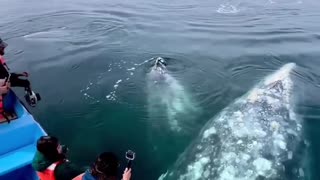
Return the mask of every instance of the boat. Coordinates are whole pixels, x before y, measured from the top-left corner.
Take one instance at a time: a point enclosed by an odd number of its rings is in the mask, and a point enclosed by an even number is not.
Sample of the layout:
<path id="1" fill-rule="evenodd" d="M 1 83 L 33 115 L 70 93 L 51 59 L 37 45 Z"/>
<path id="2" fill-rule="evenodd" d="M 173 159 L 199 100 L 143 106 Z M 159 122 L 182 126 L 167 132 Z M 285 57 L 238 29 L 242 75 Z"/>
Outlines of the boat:
<path id="1" fill-rule="evenodd" d="M 23 103 L 16 95 L 11 89 L 5 97 L 4 104 L 9 104 L 15 112 L 14 118 L 9 121 L 2 121 L 0 124 L 0 180 L 39 180 L 36 173 L 32 167 L 32 160 L 36 151 L 36 143 L 38 138 L 47 134 L 41 126 L 34 118 Z"/>

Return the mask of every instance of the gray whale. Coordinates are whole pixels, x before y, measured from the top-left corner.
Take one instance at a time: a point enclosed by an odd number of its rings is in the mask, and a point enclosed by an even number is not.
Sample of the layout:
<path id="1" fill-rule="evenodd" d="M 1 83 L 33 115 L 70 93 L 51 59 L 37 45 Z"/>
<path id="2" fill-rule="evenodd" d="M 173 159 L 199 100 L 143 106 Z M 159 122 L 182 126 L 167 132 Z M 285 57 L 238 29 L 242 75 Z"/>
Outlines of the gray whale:
<path id="1" fill-rule="evenodd" d="M 289 63 L 280 68 L 279 70 L 268 76 L 245 95 L 236 100 L 208 122 L 202 130 L 199 136 L 180 157 L 172 168 L 160 177 L 159 180 L 167 179 L 171 180 L 202 180 L 206 179 L 227 180 L 242 180 L 283 179 L 286 169 L 284 163 L 291 160 L 294 156 L 294 152 L 298 144 L 301 140 L 302 126 L 294 111 L 294 104 L 292 94 L 293 82 L 290 76 L 291 71 L 297 66 L 293 63 Z M 303 172 L 300 167 L 298 176 L 303 176 Z"/>

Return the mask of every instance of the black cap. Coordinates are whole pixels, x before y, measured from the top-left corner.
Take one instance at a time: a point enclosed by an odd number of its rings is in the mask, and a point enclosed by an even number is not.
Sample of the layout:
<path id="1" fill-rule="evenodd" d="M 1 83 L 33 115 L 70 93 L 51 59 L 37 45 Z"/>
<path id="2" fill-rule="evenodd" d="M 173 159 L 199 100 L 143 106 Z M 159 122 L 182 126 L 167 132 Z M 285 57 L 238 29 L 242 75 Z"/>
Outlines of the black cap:
<path id="1" fill-rule="evenodd" d="M 0 37 L 0 48 L 5 48 L 9 45 L 5 42 L 4 42 Z"/>

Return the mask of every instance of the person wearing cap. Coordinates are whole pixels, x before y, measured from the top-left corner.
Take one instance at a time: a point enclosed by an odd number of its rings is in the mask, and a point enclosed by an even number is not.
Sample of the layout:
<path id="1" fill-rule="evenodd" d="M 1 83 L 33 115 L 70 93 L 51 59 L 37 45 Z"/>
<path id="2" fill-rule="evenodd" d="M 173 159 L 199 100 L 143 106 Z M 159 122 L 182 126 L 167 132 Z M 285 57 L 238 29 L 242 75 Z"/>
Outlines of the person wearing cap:
<path id="1" fill-rule="evenodd" d="M 119 161 L 117 157 L 114 153 L 110 152 L 102 152 L 88 170 L 74 178 L 73 180 L 118 180 L 118 172 L 120 165 Z M 123 174 L 122 179 L 123 180 L 130 180 L 131 176 L 131 169 L 126 168 Z"/>
<path id="2" fill-rule="evenodd" d="M 26 72 L 20 73 L 10 73 L 9 68 L 4 57 L 6 47 L 9 45 L 0 38 L 0 79 L 7 79 L 10 81 L 11 85 L 11 87 L 24 87 L 26 92 L 26 99 L 28 103 L 32 106 L 36 106 L 35 105 L 38 100 L 38 99 L 36 96 L 36 95 L 31 89 L 30 81 L 26 79 L 22 79 L 19 77 L 27 77 L 30 75 Z"/>
<path id="3" fill-rule="evenodd" d="M 78 175 L 85 170 L 78 167 L 73 164 L 67 159 L 66 154 L 67 148 L 64 148 L 56 137 L 48 136 L 41 136 L 37 142 L 37 151 L 33 159 L 32 166 L 37 172 L 39 179 L 44 180 L 71 180 Z"/>

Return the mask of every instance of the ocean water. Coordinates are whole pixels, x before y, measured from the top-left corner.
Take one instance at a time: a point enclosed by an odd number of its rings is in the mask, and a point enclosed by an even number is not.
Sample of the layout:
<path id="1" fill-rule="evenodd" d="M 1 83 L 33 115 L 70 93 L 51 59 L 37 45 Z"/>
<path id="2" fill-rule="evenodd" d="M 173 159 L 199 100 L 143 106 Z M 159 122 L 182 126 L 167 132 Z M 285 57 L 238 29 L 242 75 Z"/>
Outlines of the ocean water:
<path id="1" fill-rule="evenodd" d="M 133 179 L 156 179 L 175 163 L 179 156 L 198 135 L 205 123 L 238 97 L 249 91 L 256 83 L 286 63 L 293 62 L 298 66 L 293 73 L 294 93 L 296 112 L 303 123 L 303 137 L 306 146 L 304 179 L 319 180 L 320 143 L 317 139 L 320 135 L 320 97 L 318 93 L 320 89 L 320 23 L 320 2 L 313 0 L 231 0 L 201 1 L 191 0 L 181 1 L 155 0 L 151 1 L 135 0 L 116 1 L 112 0 L 71 0 L 67 1 L 57 0 L 39 1 L 3 0 L 1 6 L 0 37 L 8 42 L 6 57 L 12 71 L 29 71 L 33 88 L 41 94 L 43 99 L 36 108 L 31 109 L 35 117 L 49 134 L 59 137 L 70 149 L 70 159 L 81 166 L 89 165 L 100 152 L 111 151 L 116 153 L 125 166 L 124 154 L 128 148 L 137 152 L 137 158 L 134 164 Z M 162 57 L 167 61 L 166 78 L 152 74 L 152 67 L 156 57 Z"/>

